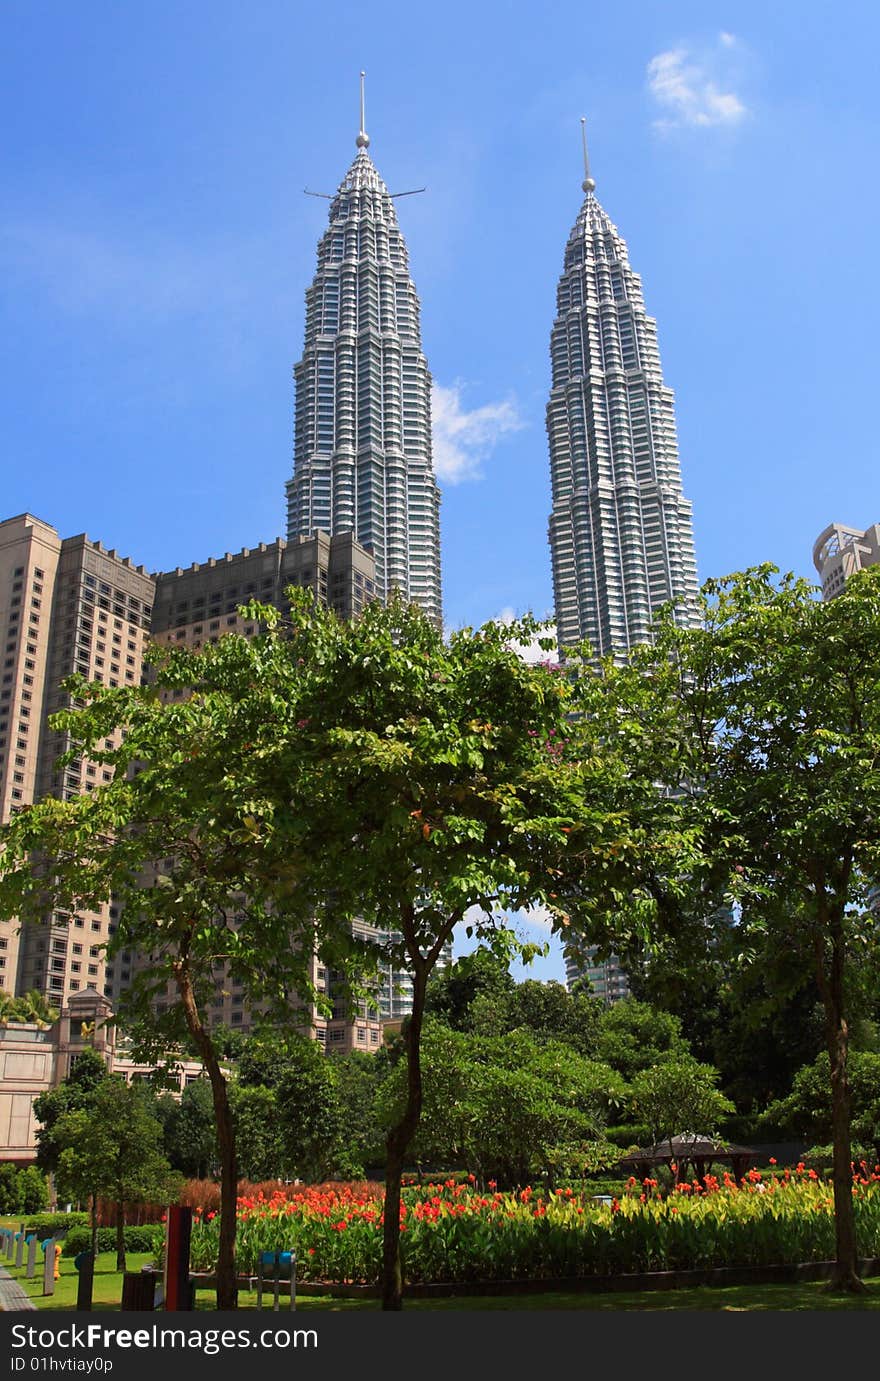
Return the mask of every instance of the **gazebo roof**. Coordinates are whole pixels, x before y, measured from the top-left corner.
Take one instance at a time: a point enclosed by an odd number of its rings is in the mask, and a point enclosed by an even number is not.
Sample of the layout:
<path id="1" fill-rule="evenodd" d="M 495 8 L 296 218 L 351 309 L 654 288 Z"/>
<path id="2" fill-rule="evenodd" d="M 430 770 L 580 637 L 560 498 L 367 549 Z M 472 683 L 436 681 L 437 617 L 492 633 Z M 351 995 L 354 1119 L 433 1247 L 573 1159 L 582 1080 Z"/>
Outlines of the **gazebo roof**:
<path id="1" fill-rule="evenodd" d="M 635 1150 L 622 1157 L 620 1165 L 651 1162 L 660 1163 L 677 1159 L 728 1160 L 747 1158 L 758 1158 L 759 1153 L 751 1148 L 717 1140 L 704 1134 L 685 1132 L 663 1139 L 652 1146 Z"/>

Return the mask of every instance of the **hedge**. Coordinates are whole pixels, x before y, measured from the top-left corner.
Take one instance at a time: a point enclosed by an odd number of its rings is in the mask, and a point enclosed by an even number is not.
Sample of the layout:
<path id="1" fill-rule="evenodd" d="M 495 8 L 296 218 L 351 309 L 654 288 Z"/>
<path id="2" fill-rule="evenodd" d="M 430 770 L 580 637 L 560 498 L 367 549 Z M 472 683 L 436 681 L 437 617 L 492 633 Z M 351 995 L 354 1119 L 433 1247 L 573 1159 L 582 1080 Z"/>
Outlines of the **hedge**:
<path id="1" fill-rule="evenodd" d="M 22 1217 L 26 1233 L 35 1233 L 40 1240 L 56 1234 L 60 1235 L 89 1222 L 89 1216 L 87 1212 L 73 1211 L 69 1213 L 59 1212 L 53 1213 L 45 1212 Z"/>
<path id="2" fill-rule="evenodd" d="M 163 1225 L 149 1225 L 135 1226 L 129 1225 L 124 1228 L 124 1243 L 126 1252 L 157 1252 L 161 1249 L 164 1239 L 165 1229 Z M 77 1226 L 67 1233 L 62 1245 L 62 1255 L 73 1256 L 91 1249 L 91 1228 L 86 1226 Z M 99 1228 L 97 1239 L 98 1253 L 116 1251 L 116 1227 L 111 1228 Z"/>

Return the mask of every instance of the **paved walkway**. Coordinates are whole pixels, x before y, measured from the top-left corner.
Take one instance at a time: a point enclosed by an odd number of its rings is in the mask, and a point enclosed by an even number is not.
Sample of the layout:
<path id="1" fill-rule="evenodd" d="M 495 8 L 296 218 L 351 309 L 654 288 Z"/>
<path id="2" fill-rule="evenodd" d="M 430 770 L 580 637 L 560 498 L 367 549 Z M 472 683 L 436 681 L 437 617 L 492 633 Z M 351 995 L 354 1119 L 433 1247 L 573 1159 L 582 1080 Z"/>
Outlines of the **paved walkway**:
<path id="1" fill-rule="evenodd" d="M 0 1312 L 15 1312 L 23 1310 L 35 1310 L 36 1306 L 27 1295 L 20 1284 L 10 1276 L 4 1266 L 0 1265 Z"/>

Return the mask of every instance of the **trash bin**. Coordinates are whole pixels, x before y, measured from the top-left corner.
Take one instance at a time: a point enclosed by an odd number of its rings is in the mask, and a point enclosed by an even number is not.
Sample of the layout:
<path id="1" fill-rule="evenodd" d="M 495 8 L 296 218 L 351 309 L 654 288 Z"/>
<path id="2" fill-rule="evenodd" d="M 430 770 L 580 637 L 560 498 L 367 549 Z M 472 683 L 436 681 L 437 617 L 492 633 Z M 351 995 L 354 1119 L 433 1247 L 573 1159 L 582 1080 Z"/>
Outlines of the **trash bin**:
<path id="1" fill-rule="evenodd" d="M 155 1273 L 150 1271 L 141 1272 L 125 1272 L 123 1278 L 123 1286 L 121 1304 L 121 1311 L 134 1311 L 141 1312 L 154 1310 L 154 1301 L 156 1280 Z"/>

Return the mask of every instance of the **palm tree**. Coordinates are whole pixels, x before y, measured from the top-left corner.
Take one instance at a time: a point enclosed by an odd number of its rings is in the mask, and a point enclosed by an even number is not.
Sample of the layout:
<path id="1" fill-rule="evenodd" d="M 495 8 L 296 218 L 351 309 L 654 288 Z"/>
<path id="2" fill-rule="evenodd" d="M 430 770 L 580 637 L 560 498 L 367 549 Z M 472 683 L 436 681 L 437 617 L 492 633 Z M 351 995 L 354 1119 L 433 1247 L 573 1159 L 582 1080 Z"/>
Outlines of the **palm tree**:
<path id="1" fill-rule="evenodd" d="M 41 1029 L 46 1029 L 57 1021 L 59 1014 L 58 1009 L 52 1006 L 44 994 L 35 989 L 31 989 L 13 1001 L 14 1015 L 10 1014 L 10 1019 L 29 1024 L 35 1024 Z"/>

